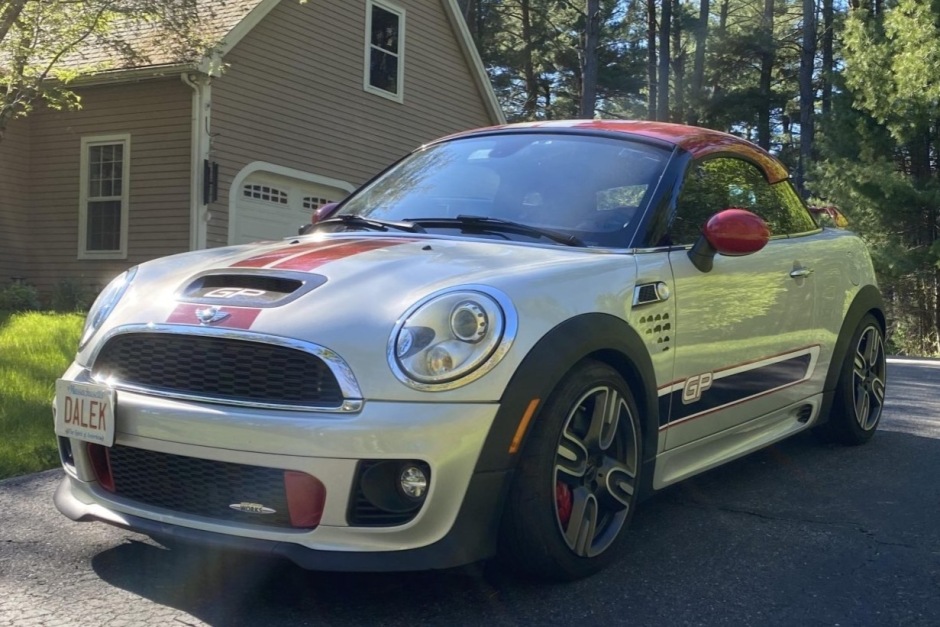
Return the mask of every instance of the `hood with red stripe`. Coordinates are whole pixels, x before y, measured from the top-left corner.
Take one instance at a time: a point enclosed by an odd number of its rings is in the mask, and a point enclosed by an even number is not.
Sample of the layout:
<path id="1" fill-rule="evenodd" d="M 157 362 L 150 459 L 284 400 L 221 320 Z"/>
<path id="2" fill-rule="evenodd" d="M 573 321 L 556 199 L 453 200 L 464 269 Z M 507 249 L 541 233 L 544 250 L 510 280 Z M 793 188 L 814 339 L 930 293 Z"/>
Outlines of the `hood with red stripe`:
<path id="1" fill-rule="evenodd" d="M 534 337 L 570 316 L 596 307 L 597 298 L 569 299 L 565 295 L 584 291 L 585 276 L 596 282 L 599 290 L 632 289 L 636 266 L 629 255 L 562 246 L 521 244 L 507 241 L 404 234 L 400 236 L 367 234 L 299 238 L 285 241 L 198 251 L 142 264 L 133 283 L 98 335 L 105 336 L 109 328 L 130 324 L 199 325 L 294 338 L 318 344 L 339 354 L 353 368 L 380 369 L 383 377 L 357 375 L 365 393 L 372 382 L 383 381 L 381 398 L 392 398 L 404 388 L 390 373 L 385 362 L 386 347 L 396 322 L 413 304 L 437 291 L 456 286 L 484 286 L 502 291 L 516 307 L 534 308 L 534 313 L 525 315 L 529 327 L 520 326 L 518 344 L 531 331 Z M 85 351 L 93 350 L 94 341 Z"/>

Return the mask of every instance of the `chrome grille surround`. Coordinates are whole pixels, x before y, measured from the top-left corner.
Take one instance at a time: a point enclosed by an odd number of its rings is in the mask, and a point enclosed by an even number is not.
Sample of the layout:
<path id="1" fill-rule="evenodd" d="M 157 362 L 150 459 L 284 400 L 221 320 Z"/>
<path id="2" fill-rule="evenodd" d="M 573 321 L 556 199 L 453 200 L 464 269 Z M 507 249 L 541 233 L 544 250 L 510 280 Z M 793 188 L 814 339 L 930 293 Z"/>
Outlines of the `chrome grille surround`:
<path id="1" fill-rule="evenodd" d="M 134 324 L 114 328 L 99 341 L 90 356 L 83 378 L 106 384 L 116 389 L 147 395 L 209 403 L 267 409 L 335 413 L 355 413 L 362 409 L 363 403 L 361 391 L 351 369 L 341 357 L 333 351 L 320 345 L 291 338 L 232 329 L 198 326 L 155 324 Z M 266 345 L 272 347 L 295 350 L 317 358 L 323 362 L 338 384 L 342 397 L 338 403 L 320 403 L 314 402 L 302 404 L 215 396 L 147 386 L 92 376 L 97 361 L 102 351 L 113 338 L 130 334 L 163 334 L 177 337 L 182 336 L 205 337 Z"/>

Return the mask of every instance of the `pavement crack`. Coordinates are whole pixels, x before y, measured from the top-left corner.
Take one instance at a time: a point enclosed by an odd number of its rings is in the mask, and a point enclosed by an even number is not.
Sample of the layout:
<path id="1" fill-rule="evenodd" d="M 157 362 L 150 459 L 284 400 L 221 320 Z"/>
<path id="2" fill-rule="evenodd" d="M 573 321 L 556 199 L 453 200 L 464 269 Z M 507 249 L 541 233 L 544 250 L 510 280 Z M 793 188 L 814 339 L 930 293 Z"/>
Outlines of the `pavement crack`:
<path id="1" fill-rule="evenodd" d="M 689 507 L 705 510 L 715 510 L 729 513 L 746 515 L 762 519 L 787 522 L 792 522 L 824 525 L 828 526 L 849 527 L 853 528 L 863 533 L 871 533 L 860 523 L 848 520 L 844 521 L 837 521 L 779 515 L 721 505 L 713 506 L 708 506 L 690 502 L 679 502 L 678 504 Z"/>
<path id="2" fill-rule="evenodd" d="M 916 549 L 917 547 L 908 543 L 887 541 L 879 539 L 874 531 L 869 530 L 861 523 L 849 520 L 838 521 L 778 515 L 722 505 L 706 505 L 685 501 L 678 501 L 678 505 L 704 510 L 715 510 L 728 513 L 744 515 L 766 520 L 785 522 L 810 524 L 850 529 L 863 534 L 878 545 L 899 547 L 910 549 Z"/>

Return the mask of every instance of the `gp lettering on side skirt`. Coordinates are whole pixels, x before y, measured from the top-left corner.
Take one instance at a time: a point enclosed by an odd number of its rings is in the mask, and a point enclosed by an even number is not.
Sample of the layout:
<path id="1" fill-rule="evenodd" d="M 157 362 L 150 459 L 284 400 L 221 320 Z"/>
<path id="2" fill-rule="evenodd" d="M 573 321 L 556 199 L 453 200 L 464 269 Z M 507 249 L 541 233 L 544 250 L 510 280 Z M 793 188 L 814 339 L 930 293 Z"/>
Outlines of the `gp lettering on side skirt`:
<path id="1" fill-rule="evenodd" d="M 699 401 L 703 393 L 711 387 L 713 380 L 713 373 L 709 372 L 693 376 L 686 380 L 683 390 L 682 397 L 683 404 L 689 404 Z"/>

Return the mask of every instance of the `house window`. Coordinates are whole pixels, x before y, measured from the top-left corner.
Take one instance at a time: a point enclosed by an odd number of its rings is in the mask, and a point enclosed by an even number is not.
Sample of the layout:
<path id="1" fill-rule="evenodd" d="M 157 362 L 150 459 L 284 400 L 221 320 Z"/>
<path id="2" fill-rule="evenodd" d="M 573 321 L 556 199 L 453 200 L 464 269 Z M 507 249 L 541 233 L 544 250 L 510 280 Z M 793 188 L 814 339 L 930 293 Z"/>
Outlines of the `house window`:
<path id="1" fill-rule="evenodd" d="M 337 201 L 319 197 L 310 196 L 302 198 L 302 205 L 305 210 L 314 210 L 326 204 L 335 202 Z"/>
<path id="2" fill-rule="evenodd" d="M 130 135 L 119 135 L 86 137 L 81 140 L 80 186 L 79 258 L 124 259 L 127 255 L 127 244 L 129 191 Z"/>
<path id="3" fill-rule="evenodd" d="M 288 205 L 288 196 L 287 192 L 269 186 L 253 184 L 246 184 L 243 189 L 243 194 L 245 197 L 272 203 Z"/>
<path id="4" fill-rule="evenodd" d="M 365 63 L 365 81 L 364 86 L 366 90 L 401 102 L 403 83 L 403 65 L 405 14 L 404 10 L 387 3 L 369 0 L 366 7 L 367 13 Z"/>

